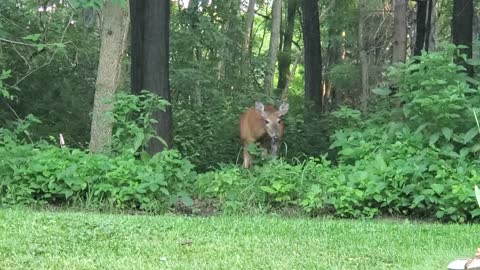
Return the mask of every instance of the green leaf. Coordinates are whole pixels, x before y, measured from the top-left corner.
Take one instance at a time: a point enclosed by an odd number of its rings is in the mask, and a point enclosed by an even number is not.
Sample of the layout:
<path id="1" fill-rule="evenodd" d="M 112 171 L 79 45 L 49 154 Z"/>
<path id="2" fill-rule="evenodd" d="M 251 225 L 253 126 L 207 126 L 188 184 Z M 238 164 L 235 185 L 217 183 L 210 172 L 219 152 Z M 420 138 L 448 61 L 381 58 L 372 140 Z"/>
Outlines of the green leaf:
<path id="1" fill-rule="evenodd" d="M 413 203 L 414 204 L 410 207 L 414 207 L 422 201 L 425 200 L 425 196 L 423 195 L 419 195 L 415 196 Z"/>
<path id="2" fill-rule="evenodd" d="M 138 133 L 136 137 L 135 136 L 134 147 L 134 151 L 137 151 L 139 149 L 143 142 L 144 138 L 145 138 L 143 133 Z"/>
<path id="3" fill-rule="evenodd" d="M 340 151 L 341 154 L 346 156 L 351 155 L 355 152 L 354 151 L 352 148 L 345 148 Z"/>
<path id="4" fill-rule="evenodd" d="M 382 172 L 386 171 L 387 167 L 386 163 L 382 156 L 381 155 L 377 155 L 375 158 L 375 163 L 378 170 Z"/>
<path id="5" fill-rule="evenodd" d="M 479 205 L 480 208 L 480 191 L 477 185 L 475 185 L 474 190 L 475 190 L 475 194 L 477 202 Z"/>
<path id="6" fill-rule="evenodd" d="M 45 44 L 38 44 L 36 45 L 37 51 L 40 51 L 44 49 L 45 48 Z"/>
<path id="7" fill-rule="evenodd" d="M 267 186 L 261 186 L 260 189 L 265 192 L 270 194 L 274 194 L 278 192 L 273 189 Z"/>
<path id="8" fill-rule="evenodd" d="M 440 134 L 438 133 L 434 133 L 434 134 L 430 136 L 429 144 L 432 146 L 437 142 L 440 136 Z"/>
<path id="9" fill-rule="evenodd" d="M 436 193 L 439 195 L 443 192 L 445 188 L 444 185 L 438 184 L 433 184 L 431 187 L 435 192 Z"/>
<path id="10" fill-rule="evenodd" d="M 159 185 L 154 183 L 150 185 L 150 189 L 153 193 L 154 192 L 159 189 Z"/>
<path id="11" fill-rule="evenodd" d="M 465 144 L 471 142 L 473 138 L 477 135 L 478 135 L 478 131 L 479 132 L 477 127 L 472 127 L 468 132 L 464 134 L 463 139 L 463 141 Z"/>
<path id="12" fill-rule="evenodd" d="M 69 189 L 65 190 L 63 192 L 66 198 L 68 198 L 72 196 L 73 195 L 73 191 Z"/>
<path id="13" fill-rule="evenodd" d="M 169 194 L 170 196 L 170 193 L 166 188 L 162 187 L 161 186 L 159 190 L 164 194 L 168 196 Z"/>
<path id="14" fill-rule="evenodd" d="M 450 141 L 451 137 L 453 133 L 452 129 L 445 127 L 443 127 L 442 130 L 442 132 L 444 136 L 447 140 L 448 141 Z"/>
<path id="15" fill-rule="evenodd" d="M 444 217 L 445 213 L 445 211 L 440 210 L 435 213 L 437 214 L 435 214 L 438 219 L 440 219 Z"/>
<path id="16" fill-rule="evenodd" d="M 192 198 L 186 195 L 182 196 L 181 195 L 181 199 L 180 197 L 182 203 L 186 206 L 189 207 L 193 206 L 193 202 Z"/>
<path id="17" fill-rule="evenodd" d="M 474 218 L 480 215 L 480 208 L 477 208 L 477 209 L 470 211 L 470 213 L 472 216 L 472 218 Z"/>
<path id="18" fill-rule="evenodd" d="M 42 34 L 33 34 L 26 36 L 21 39 L 28 40 L 30 40 L 36 42 L 34 41 L 38 41 L 41 35 Z"/>
<path id="19" fill-rule="evenodd" d="M 392 92 L 389 88 L 383 87 L 377 87 L 379 88 L 375 88 L 371 90 L 371 92 L 377 95 L 384 96 L 386 96 L 392 93 Z"/>
<path id="20" fill-rule="evenodd" d="M 415 133 L 419 133 L 424 130 L 427 126 L 432 125 L 429 123 L 425 123 L 421 125 L 420 125 L 415 132 Z"/>

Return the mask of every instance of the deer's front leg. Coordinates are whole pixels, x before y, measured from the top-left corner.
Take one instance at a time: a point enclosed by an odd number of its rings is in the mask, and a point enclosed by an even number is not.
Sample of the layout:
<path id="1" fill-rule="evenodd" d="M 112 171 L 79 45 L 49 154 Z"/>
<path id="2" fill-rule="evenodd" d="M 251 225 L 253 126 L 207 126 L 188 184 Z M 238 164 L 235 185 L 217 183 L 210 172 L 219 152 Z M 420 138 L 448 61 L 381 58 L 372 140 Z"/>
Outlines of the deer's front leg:
<path id="1" fill-rule="evenodd" d="M 251 158 L 250 154 L 249 154 L 247 149 L 245 145 L 243 151 L 243 164 L 244 168 L 248 169 L 251 165 Z"/>

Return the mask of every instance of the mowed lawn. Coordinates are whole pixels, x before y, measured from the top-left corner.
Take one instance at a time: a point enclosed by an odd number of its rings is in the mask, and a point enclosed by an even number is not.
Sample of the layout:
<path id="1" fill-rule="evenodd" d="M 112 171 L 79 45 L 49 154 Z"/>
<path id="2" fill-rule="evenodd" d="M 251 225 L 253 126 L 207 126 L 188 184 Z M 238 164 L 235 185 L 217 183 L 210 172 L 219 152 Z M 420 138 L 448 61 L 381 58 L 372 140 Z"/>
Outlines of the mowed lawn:
<path id="1" fill-rule="evenodd" d="M 451 260 L 473 255 L 480 244 L 480 225 L 447 225 L 407 222 L 399 220 L 337 220 L 322 218 L 315 219 L 262 216 L 239 216 L 187 217 L 167 215 L 157 216 L 123 215 L 74 212 L 57 212 L 11 209 L 1 209 L 0 214 L 0 269 L 423 269 L 444 269 Z"/>

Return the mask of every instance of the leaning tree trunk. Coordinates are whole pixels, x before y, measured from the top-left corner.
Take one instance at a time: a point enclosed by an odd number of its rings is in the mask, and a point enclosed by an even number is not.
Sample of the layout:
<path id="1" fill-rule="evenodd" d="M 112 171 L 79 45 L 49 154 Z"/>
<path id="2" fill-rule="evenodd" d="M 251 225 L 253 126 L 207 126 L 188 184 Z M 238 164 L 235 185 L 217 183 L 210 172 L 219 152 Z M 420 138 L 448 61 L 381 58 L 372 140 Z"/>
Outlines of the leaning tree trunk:
<path id="1" fill-rule="evenodd" d="M 169 102 L 171 101 L 169 82 L 169 32 L 170 10 L 170 1 L 146 0 L 130 0 L 131 5 L 132 27 L 131 61 L 132 79 L 131 85 L 133 93 L 138 93 L 142 90 L 148 90 L 158 95 Z M 168 147 L 172 145 L 173 134 L 172 115 L 171 106 L 164 112 L 155 112 L 154 117 L 157 122 L 155 125 L 156 134 L 166 141 Z M 166 148 L 161 142 L 155 139 L 150 141 L 146 151 L 152 155 Z"/>
<path id="2" fill-rule="evenodd" d="M 462 54 L 466 54 L 467 58 L 472 58 L 472 41 L 473 19 L 473 0 L 455 0 L 453 4 L 452 24 L 451 31 L 452 31 L 453 43 L 456 45 L 463 45 L 467 47 L 467 48 L 459 50 Z M 469 65 L 459 58 L 457 61 L 463 65 L 466 69 L 469 76 L 473 77 L 473 67 Z"/>
<path id="3" fill-rule="evenodd" d="M 288 0 L 287 15 L 283 46 L 283 50 L 281 54 L 280 54 L 278 67 L 279 71 L 279 77 L 277 87 L 279 89 L 284 89 L 287 83 L 288 78 L 290 69 L 290 65 L 292 60 L 291 50 L 293 39 L 294 28 L 295 20 L 295 16 L 297 4 L 297 0 Z"/>
<path id="4" fill-rule="evenodd" d="M 359 11 L 358 39 L 359 43 L 360 52 L 359 53 L 360 57 L 361 73 L 362 89 L 361 98 L 360 103 L 361 101 L 361 111 L 366 114 L 368 107 L 368 98 L 369 84 L 368 67 L 368 63 L 367 50 L 365 42 L 365 34 L 364 30 L 366 18 L 366 10 L 367 0 L 360 0 Z"/>
<path id="5" fill-rule="evenodd" d="M 106 150 L 110 147 L 112 136 L 112 120 L 108 113 L 112 110 L 112 106 L 110 102 L 113 98 L 116 91 L 122 82 L 121 77 L 122 66 L 121 61 L 127 46 L 127 37 L 129 26 L 129 18 L 128 9 L 124 9 L 118 4 L 106 0 L 102 9 L 103 17 L 101 33 L 101 43 L 94 101 L 89 149 L 91 153 L 101 152 Z"/>
<path id="6" fill-rule="evenodd" d="M 272 7 L 272 26 L 267 64 L 265 74 L 264 89 L 267 94 L 271 95 L 273 91 L 273 81 L 275 70 L 275 64 L 276 64 L 280 41 L 280 32 L 281 14 L 281 10 L 282 0 L 274 0 Z"/>
<path id="7" fill-rule="evenodd" d="M 302 0 L 303 24 L 304 54 L 305 84 L 304 88 L 305 90 L 305 99 L 306 111 L 310 111 L 310 105 L 313 105 L 313 111 L 320 112 L 322 111 L 322 67 L 321 44 L 318 5 L 318 0 Z"/>
<path id="8" fill-rule="evenodd" d="M 405 62 L 406 58 L 407 44 L 407 0 L 394 0 L 394 32 L 393 36 L 394 40 L 393 45 L 393 56 L 392 61 L 393 63 L 398 62 Z"/>

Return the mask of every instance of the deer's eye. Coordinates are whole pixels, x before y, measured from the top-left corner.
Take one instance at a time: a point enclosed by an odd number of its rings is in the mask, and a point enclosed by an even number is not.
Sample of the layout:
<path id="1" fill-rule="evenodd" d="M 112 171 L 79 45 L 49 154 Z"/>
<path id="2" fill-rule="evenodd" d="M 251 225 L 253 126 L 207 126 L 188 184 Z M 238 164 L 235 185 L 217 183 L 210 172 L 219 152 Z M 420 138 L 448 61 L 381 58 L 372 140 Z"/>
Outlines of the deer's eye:
<path id="1" fill-rule="evenodd" d="M 279 118 L 278 120 L 277 118 L 277 123 L 279 123 L 279 125 L 282 121 L 283 120 Z"/>
<path id="2" fill-rule="evenodd" d="M 265 124 L 270 124 L 270 120 L 265 120 Z"/>

